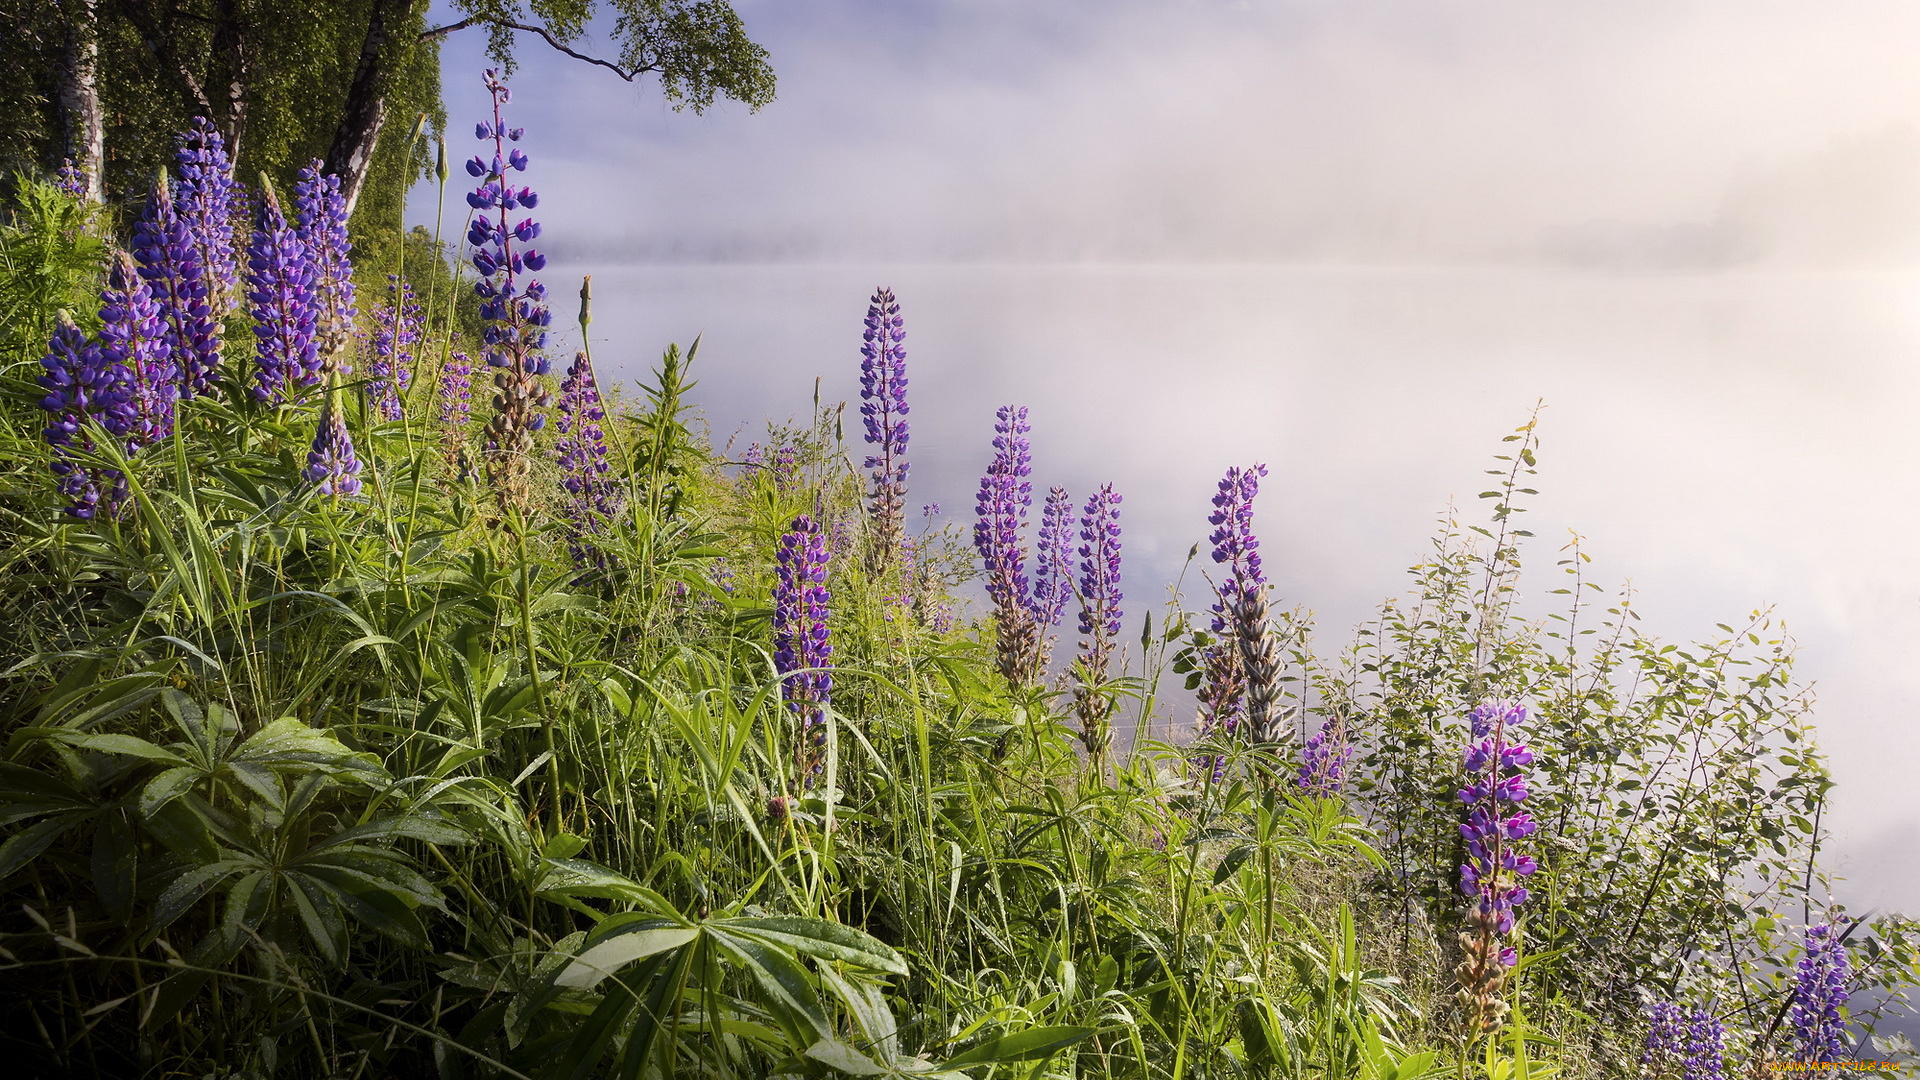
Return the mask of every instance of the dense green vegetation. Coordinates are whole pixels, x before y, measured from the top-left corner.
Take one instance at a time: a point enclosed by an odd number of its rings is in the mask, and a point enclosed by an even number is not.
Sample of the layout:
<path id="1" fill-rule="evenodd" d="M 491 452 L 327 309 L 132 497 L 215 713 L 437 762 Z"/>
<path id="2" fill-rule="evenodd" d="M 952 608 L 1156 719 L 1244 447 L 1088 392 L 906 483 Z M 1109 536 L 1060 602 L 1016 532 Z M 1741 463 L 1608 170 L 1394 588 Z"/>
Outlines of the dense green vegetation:
<path id="1" fill-rule="evenodd" d="M 479 433 L 439 420 L 441 373 L 480 322 L 433 237 L 363 265 L 356 375 L 270 405 L 250 394 L 252 323 L 229 315 L 220 391 L 181 403 L 176 431 L 133 457 L 104 437 L 82 459 L 128 476 L 124 510 L 74 521 L 54 485 L 38 378 L 60 308 L 94 327 L 115 225 L 49 184 L 22 180 L 0 243 L 1 377 L 0 592 L 5 750 L 0 766 L 0 981 L 9 1058 L 28 1076 L 584 1076 L 1609 1077 L 1641 1074 L 1648 1002 L 1681 1001 L 1726 1025 L 1728 1072 L 1793 1058 L 1794 967 L 1813 923 L 1847 928 L 1851 1035 L 1865 1037 L 1920 975 L 1915 926 L 1894 915 L 1856 922 L 1831 903 L 1817 860 L 1826 777 L 1783 633 L 1763 614 L 1696 645 L 1664 644 L 1641 629 L 1629 599 L 1599 594 L 1577 542 L 1561 552 L 1558 611 L 1537 620 L 1520 611 L 1522 515 L 1539 444 L 1531 421 L 1504 442 L 1481 518 L 1448 514 L 1408 593 L 1333 653 L 1316 651 L 1304 613 L 1280 613 L 1257 629 L 1277 663 L 1269 738 L 1194 732 L 1180 677 L 1205 690 L 1215 593 L 1190 565 L 1183 601 L 1152 611 L 1092 685 L 1059 642 L 1051 676 L 1007 679 L 992 618 L 964 615 L 975 560 L 957 534 L 921 529 L 887 551 L 836 403 L 767 438 L 794 466 L 729 460 L 707 442 L 692 403 L 698 351 L 668 347 L 640 401 L 611 404 L 606 427 L 619 510 L 584 534 L 565 512 L 553 429 L 538 433 L 527 500 L 503 498 L 483 481 Z M 1513 936 L 1517 966 L 1489 989 L 1507 1012 L 1481 1027 L 1459 980 L 1468 903 L 1459 886 L 1468 712 L 1495 699 L 1527 704 L 1534 874 Z M 784 699 L 774 653 L 776 566 L 802 515 L 828 531 L 832 688 L 817 749 Z M 389 268 L 412 281 L 424 308 L 403 417 L 385 421 L 363 394 Z M 340 401 L 362 467 L 357 494 L 322 494 L 306 469 L 322 407 Z M 1308 795 L 1296 779 L 1304 740 L 1329 730 L 1355 748 L 1342 784 Z M 1101 754 L 1078 720 L 1097 696 L 1135 737 Z"/>

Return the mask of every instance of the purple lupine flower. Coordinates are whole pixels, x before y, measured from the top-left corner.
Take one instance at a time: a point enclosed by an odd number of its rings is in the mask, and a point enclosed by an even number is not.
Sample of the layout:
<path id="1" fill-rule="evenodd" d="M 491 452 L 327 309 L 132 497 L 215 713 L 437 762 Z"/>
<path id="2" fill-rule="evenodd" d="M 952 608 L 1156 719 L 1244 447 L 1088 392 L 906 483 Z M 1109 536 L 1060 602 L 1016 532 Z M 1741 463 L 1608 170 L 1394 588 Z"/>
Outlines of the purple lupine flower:
<path id="1" fill-rule="evenodd" d="M 882 287 L 874 292 L 866 318 L 861 349 L 861 407 L 866 441 L 877 449 L 866 457 L 864 467 L 872 471 L 869 506 L 874 529 L 872 552 L 875 570 L 886 567 L 903 534 L 905 497 L 909 466 L 906 456 L 909 434 L 904 329 L 899 305 L 890 289 Z"/>
<path id="2" fill-rule="evenodd" d="M 286 219 L 272 190 L 264 192 L 249 248 L 248 294 L 257 337 L 254 398 L 279 405 L 288 401 L 296 387 L 317 385 L 322 379 L 322 363 L 315 334 L 319 312 L 315 286 L 316 274 L 307 250 L 295 230 Z"/>
<path id="3" fill-rule="evenodd" d="M 799 489 L 799 456 L 797 447 L 789 445 L 782 445 L 776 449 L 771 467 L 771 472 L 776 492 L 783 496 L 791 495 Z M 836 528 L 845 528 L 837 520 Z"/>
<path id="4" fill-rule="evenodd" d="M 501 500 L 524 507 L 530 495 L 528 481 L 535 432 L 544 426 L 545 415 L 536 411 L 553 403 L 551 393 L 541 380 L 551 372 L 551 362 L 544 354 L 550 317 L 545 286 L 523 274 L 543 270 L 547 259 L 528 244 L 540 234 L 540 225 L 530 217 L 513 220 L 509 212 L 537 207 L 538 195 L 528 187 L 508 184 L 508 171 L 525 171 L 529 159 L 517 147 L 509 153 L 505 143 L 521 139 L 523 128 L 505 129 L 501 112 L 512 96 L 494 68 L 483 75 L 492 103 L 493 121 L 476 125 L 476 137 L 493 142 L 492 160 L 478 154 L 467 162 L 467 172 L 482 182 L 467 198 L 476 212 L 466 238 L 473 249 L 470 259 L 481 277 L 474 287 L 481 300 L 487 365 L 494 370 L 494 414 L 487 426 L 486 462 L 489 480 Z"/>
<path id="5" fill-rule="evenodd" d="M 1829 922 L 1809 926 L 1805 935 L 1805 951 L 1796 965 L 1794 1000 L 1790 1014 L 1794 1062 L 1816 1063 L 1844 1060 L 1851 1055 L 1851 1044 L 1841 1012 L 1849 997 L 1847 986 L 1850 964 L 1843 936 Z"/>
<path id="6" fill-rule="evenodd" d="M 1268 595 L 1256 537 L 1252 530 L 1252 503 L 1258 491 L 1259 479 L 1268 473 L 1263 463 L 1247 469 L 1229 468 L 1212 501 L 1214 508 L 1207 521 L 1215 527 L 1210 535 L 1213 561 L 1228 568 L 1219 585 L 1212 630 L 1230 635 L 1238 648 L 1245 685 L 1245 716 L 1248 736 L 1259 743 L 1275 739 L 1272 713 L 1279 680 L 1279 656 L 1268 631 Z"/>
<path id="7" fill-rule="evenodd" d="M 1326 717 L 1316 734 L 1303 744 L 1296 784 L 1305 794 L 1316 796 L 1330 796 L 1338 794 L 1342 787 L 1345 771 L 1352 754 L 1352 747 L 1348 741 L 1343 717 L 1337 714 Z"/>
<path id="8" fill-rule="evenodd" d="M 220 132 L 205 117 L 196 117 L 190 129 L 181 136 L 176 158 L 174 202 L 191 235 L 206 277 L 209 305 L 217 324 L 236 305 L 238 258 L 235 240 L 235 222 L 241 211 L 242 194 Z M 209 388 L 204 383 L 193 388 L 197 394 Z"/>
<path id="9" fill-rule="evenodd" d="M 1081 724 L 1081 739 L 1090 754 L 1101 755 L 1111 743 L 1109 716 L 1112 701 L 1100 692 L 1122 620 L 1120 581 L 1122 551 L 1119 509 L 1122 498 L 1109 484 L 1101 487 L 1086 501 L 1081 520 L 1079 555 L 1079 631 L 1082 637 L 1078 660 L 1079 684 L 1073 692 Z"/>
<path id="10" fill-rule="evenodd" d="M 347 221 L 348 211 L 338 175 L 322 175 L 323 162 L 317 158 L 299 172 L 295 188 L 295 230 L 314 271 L 316 299 L 316 343 L 325 371 L 343 370 L 336 358 L 347 342 L 357 313 Z"/>
<path id="11" fill-rule="evenodd" d="M 1724 1025 L 1714 1014 L 1709 1006 L 1689 1011 L 1686 1020 L 1683 1065 L 1683 1080 L 1725 1080 L 1726 1031 Z"/>
<path id="12" fill-rule="evenodd" d="M 106 361 L 98 344 L 88 342 L 83 333 L 62 310 L 37 382 L 47 391 L 40 404 L 51 416 L 42 435 L 53 450 L 52 466 L 61 494 L 69 500 L 67 514 L 84 521 L 95 517 L 104 498 L 109 514 L 115 513 L 127 497 L 126 477 L 116 470 L 106 470 L 97 475 L 89 465 L 75 459 L 76 453 L 89 453 L 96 449 L 87 423 L 96 423 L 118 441 L 124 439 L 135 425 L 131 374 L 124 365 Z"/>
<path id="13" fill-rule="evenodd" d="M 210 306 L 207 277 L 187 222 L 176 210 L 167 186 L 157 184 L 133 233 L 133 246 L 139 274 L 160 308 L 166 350 L 175 369 L 175 396 L 190 399 L 210 386 L 210 378 L 219 361 L 219 327 Z"/>
<path id="14" fill-rule="evenodd" d="M 1648 1003 L 1647 1010 L 1649 1029 L 1641 1061 L 1644 1071 L 1657 1072 L 1670 1062 L 1682 1058 L 1686 1050 L 1687 1034 L 1681 1006 L 1673 1002 L 1654 999 Z"/>
<path id="15" fill-rule="evenodd" d="M 1071 538 L 1073 503 L 1068 491 L 1062 487 L 1051 487 L 1043 508 L 1037 535 L 1030 605 L 1036 623 L 1042 628 L 1058 626 L 1062 620 L 1068 598 L 1072 595 Z"/>
<path id="16" fill-rule="evenodd" d="M 387 422 L 402 419 L 404 394 L 410 385 L 415 348 L 424 335 L 420 307 L 409 284 L 394 275 L 388 275 L 389 301 L 381 316 L 381 326 L 373 333 L 364 392 L 372 409 Z"/>
<path id="17" fill-rule="evenodd" d="M 357 478 L 362 466 L 358 459 L 335 394 L 329 393 L 320 418 L 304 472 L 306 479 L 316 485 L 316 493 L 335 497 L 357 495 L 361 489 L 361 481 Z"/>
<path id="18" fill-rule="evenodd" d="M 83 198 L 87 191 L 87 178 L 71 159 L 63 159 L 61 167 L 56 171 L 53 182 L 57 188 L 70 197 L 76 199 Z"/>
<path id="19" fill-rule="evenodd" d="M 569 523 L 570 544 L 577 566 L 600 561 L 583 539 L 588 535 L 602 531 L 609 520 L 619 512 L 622 502 L 620 487 L 612 480 L 607 444 L 602 427 L 607 416 L 588 353 L 578 352 L 561 385 L 557 425 L 560 438 L 556 443 L 565 494 L 565 513 Z"/>
<path id="20" fill-rule="evenodd" d="M 929 521 L 939 516 L 941 512 L 941 505 L 937 502 L 925 504 L 922 508 L 922 516 Z"/>
<path id="21" fill-rule="evenodd" d="M 439 411 L 438 416 L 443 451 L 450 467 L 457 468 L 465 447 L 465 431 L 471 416 L 471 381 L 473 366 L 469 357 L 464 352 L 452 352 L 443 366 L 439 384 Z"/>
<path id="22" fill-rule="evenodd" d="M 122 251 L 115 257 L 107 287 L 101 294 L 99 349 L 101 364 L 124 366 L 129 378 L 132 425 L 125 434 L 129 454 L 172 435 L 179 389 L 177 369 L 167 342 L 167 329 L 149 286 L 142 280 L 132 256 Z"/>
<path id="23" fill-rule="evenodd" d="M 832 682 L 829 666 L 832 653 L 827 622 L 831 595 L 826 586 L 829 555 L 819 526 L 809 515 L 799 515 L 781 539 L 776 556 L 777 581 L 774 590 L 773 644 L 776 673 L 782 677 L 781 694 L 800 726 L 795 763 L 802 787 L 811 786 L 813 775 L 819 770 L 825 735 L 823 711 L 829 700 Z"/>
<path id="24" fill-rule="evenodd" d="M 986 589 L 995 609 L 998 631 L 997 660 L 1002 675 L 1015 684 L 1027 682 L 1038 676 L 1039 629 L 1035 624 L 1025 564 L 1026 553 L 1021 535 L 1032 499 L 1031 459 L 1026 408 L 1008 405 L 998 409 L 994 441 L 995 455 L 981 481 L 977 501 L 973 543 L 982 560 L 987 576 Z"/>
<path id="25" fill-rule="evenodd" d="M 1499 994 L 1508 969 L 1518 964 L 1517 950 L 1505 943 L 1514 928 L 1514 909 L 1528 899 L 1528 890 L 1519 882 L 1537 871 L 1535 860 L 1508 845 L 1536 832 L 1536 823 L 1517 805 L 1527 797 L 1523 769 L 1534 760 L 1530 748 L 1511 739 L 1513 732 L 1528 721 L 1525 706 L 1500 702 L 1479 705 L 1469 715 L 1472 736 L 1462 755 L 1468 784 L 1457 793 L 1470 812 L 1460 828 L 1469 855 L 1461 868 L 1461 890 L 1474 901 L 1466 919 L 1470 931 L 1461 936 L 1465 958 L 1458 968 L 1463 1002 L 1473 1014 L 1475 1027 L 1482 1032 L 1497 1029 L 1507 1009 Z"/>

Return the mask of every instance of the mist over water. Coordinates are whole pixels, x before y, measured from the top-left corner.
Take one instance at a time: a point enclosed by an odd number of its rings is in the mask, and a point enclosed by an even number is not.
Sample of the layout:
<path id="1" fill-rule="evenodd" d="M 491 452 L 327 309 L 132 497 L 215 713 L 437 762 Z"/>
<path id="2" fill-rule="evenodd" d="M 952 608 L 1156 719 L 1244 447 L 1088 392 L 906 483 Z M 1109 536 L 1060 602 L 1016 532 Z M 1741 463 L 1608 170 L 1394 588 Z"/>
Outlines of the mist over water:
<path id="1" fill-rule="evenodd" d="M 1540 497 L 1530 504 L 1527 590 L 1545 612 L 1568 529 L 1579 530 L 1603 585 L 1631 579 L 1647 630 L 1682 643 L 1771 604 L 1803 646 L 1798 675 L 1817 684 L 1819 734 L 1840 784 L 1827 820 L 1848 903 L 1920 909 L 1920 722 L 1920 564 L 1910 551 L 1920 518 L 1920 56 L 1920 8 L 1890 0 L 1628 0 L 1603 6 L 1516 0 L 1107 0 L 743 1 L 737 5 L 780 73 L 780 100 L 757 115 L 726 104 L 699 118 L 524 41 L 513 106 L 527 133 L 555 296 L 595 275 L 595 357 L 609 376 L 640 378 L 665 344 L 703 334 L 696 395 L 719 442 L 759 438 L 765 419 L 805 416 L 817 375 L 826 401 L 856 398 L 860 318 L 875 285 L 892 285 L 904 305 L 913 388 L 912 508 L 935 501 L 964 529 L 998 404 L 1032 407 L 1036 484 L 1123 491 L 1130 635 L 1202 538 L 1212 487 L 1227 464 L 1269 463 L 1257 521 L 1281 602 L 1317 611 L 1324 652 L 1404 584 L 1450 500 L 1473 521 L 1500 441 L 1543 398 Z M 455 157 L 480 110 L 481 41 L 456 34 L 443 51 Z M 410 216 L 432 226 L 430 190 Z"/>

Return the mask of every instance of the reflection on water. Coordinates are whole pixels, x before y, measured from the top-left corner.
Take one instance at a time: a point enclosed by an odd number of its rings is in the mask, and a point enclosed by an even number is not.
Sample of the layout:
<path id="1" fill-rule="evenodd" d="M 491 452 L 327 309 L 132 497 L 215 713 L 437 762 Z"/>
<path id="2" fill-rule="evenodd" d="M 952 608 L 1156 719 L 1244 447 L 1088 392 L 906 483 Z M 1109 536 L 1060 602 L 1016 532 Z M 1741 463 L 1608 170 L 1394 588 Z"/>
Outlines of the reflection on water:
<path id="1" fill-rule="evenodd" d="M 1907 551 L 1920 511 L 1920 280 L 1896 275 L 1612 275 L 1513 270 L 1393 270 L 1221 265 L 768 265 L 555 267 L 546 277 L 565 296 L 564 273 L 594 274 L 596 358 L 609 377 L 640 377 L 665 342 L 703 335 L 696 393 L 719 440 L 807 410 L 816 375 L 825 400 L 856 399 L 860 324 L 873 286 L 890 284 L 903 303 L 913 389 L 913 505 L 939 501 L 951 515 L 970 506 L 999 403 L 1032 407 L 1036 485 L 1064 484 L 1079 494 L 1110 480 L 1125 494 L 1130 612 L 1158 602 L 1204 525 L 1212 485 L 1227 464 L 1266 461 L 1274 468 L 1257 507 L 1268 567 L 1283 600 L 1318 611 L 1325 646 L 1403 582 L 1449 498 L 1472 504 L 1499 439 L 1544 398 L 1541 496 L 1530 511 L 1534 591 L 1544 591 L 1568 527 L 1583 534 L 1598 580 L 1633 580 L 1649 630 L 1670 638 L 1704 634 L 1760 605 L 1776 604 L 1803 645 L 1801 675 L 1819 683 L 1821 736 L 1841 783 L 1832 819 L 1853 900 L 1920 910 L 1920 871 L 1903 856 L 1920 827 L 1920 788 L 1907 773 L 1920 756 L 1920 562 Z"/>

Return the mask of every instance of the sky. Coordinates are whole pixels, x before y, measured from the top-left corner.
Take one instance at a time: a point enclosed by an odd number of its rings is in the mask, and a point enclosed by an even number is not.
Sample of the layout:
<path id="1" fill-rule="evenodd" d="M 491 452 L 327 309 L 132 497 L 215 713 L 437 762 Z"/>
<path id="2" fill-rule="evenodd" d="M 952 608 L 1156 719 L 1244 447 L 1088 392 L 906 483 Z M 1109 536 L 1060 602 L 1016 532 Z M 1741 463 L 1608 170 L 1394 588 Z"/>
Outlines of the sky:
<path id="1" fill-rule="evenodd" d="M 1128 595 L 1153 605 L 1204 528 L 1207 496 L 1227 464 L 1271 463 L 1260 525 L 1279 593 L 1320 613 L 1323 644 L 1400 591 L 1448 500 L 1471 504 L 1500 437 L 1545 400 L 1534 565 L 1548 572 L 1570 528 L 1583 534 L 1601 581 L 1633 583 L 1649 630 L 1679 641 L 1771 605 L 1803 645 L 1799 675 L 1816 683 L 1822 739 L 1838 779 L 1832 852 L 1849 903 L 1920 909 L 1920 722 L 1920 563 L 1909 550 L 1920 519 L 1920 107 L 1920 6 L 1877 0 L 1621 0 L 1606 4 L 1520 0 L 736 0 L 780 77 L 779 99 L 758 113 L 724 102 L 704 116 L 673 112 L 646 78 L 633 86 L 523 39 L 512 122 L 525 125 L 553 291 L 570 299 L 583 272 L 596 278 L 595 355 L 612 378 L 638 377 L 664 344 L 703 335 L 699 401 L 721 443 L 806 410 L 816 375 L 829 401 L 854 397 L 860 316 L 875 284 L 891 284 L 903 302 L 916 389 L 914 501 L 939 501 L 962 528 L 997 403 L 1033 405 L 1038 479 L 1083 493 L 1110 479 L 1127 495 Z M 482 41 L 465 32 L 443 50 L 454 153 L 484 110 Z M 432 226 L 431 189 L 416 192 L 411 218 Z"/>

